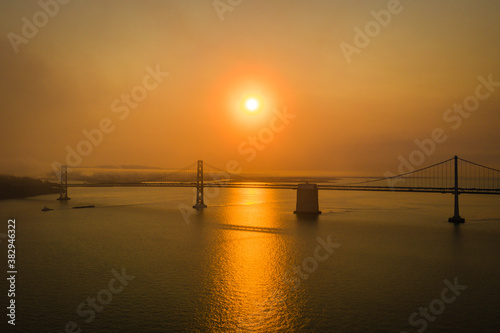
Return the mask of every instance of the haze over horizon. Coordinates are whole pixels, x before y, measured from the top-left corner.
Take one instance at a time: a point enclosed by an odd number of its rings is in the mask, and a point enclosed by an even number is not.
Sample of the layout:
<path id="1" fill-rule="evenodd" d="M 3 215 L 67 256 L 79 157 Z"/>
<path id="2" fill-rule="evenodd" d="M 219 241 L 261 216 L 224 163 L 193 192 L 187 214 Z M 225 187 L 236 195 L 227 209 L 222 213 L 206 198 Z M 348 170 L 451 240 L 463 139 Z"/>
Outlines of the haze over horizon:
<path id="1" fill-rule="evenodd" d="M 68 146 L 75 151 L 82 140 L 89 140 L 82 131 L 101 131 L 87 156 L 81 156 L 78 165 L 140 165 L 171 168 L 182 167 L 200 159 L 222 168 L 230 161 L 237 161 L 245 172 L 316 170 L 337 173 L 383 174 L 388 171 L 396 173 L 400 164 L 399 155 L 409 161 L 412 153 L 430 148 L 420 148 L 414 141 L 427 142 L 434 136 L 439 140 L 417 168 L 450 158 L 454 155 L 495 168 L 500 168 L 499 142 L 500 70 L 499 17 L 500 3 L 485 0 L 401 1 L 396 11 L 372 38 L 366 35 L 365 26 L 376 19 L 374 13 L 387 11 L 393 1 L 244 1 L 221 14 L 214 8 L 213 1 L 71 1 L 58 7 L 30 38 L 23 36 L 24 17 L 32 23 L 37 12 L 43 11 L 41 4 L 54 4 L 51 0 L 20 2 L 0 0 L 1 41 L 0 48 L 2 119 L 0 126 L 0 174 L 35 175 L 51 170 L 54 160 L 65 164 Z M 474 101 L 469 96 L 482 96 L 475 111 L 446 111 L 456 105 Z M 254 113 L 246 111 L 242 103 L 251 95 L 259 101 L 259 109 Z M 25 42 L 13 46 L 11 33 L 25 38 Z M 139 101 L 125 98 L 132 93 L 146 95 Z M 348 56 L 343 50 L 347 44 L 358 49 Z M 365 37 L 358 37 L 357 26 L 365 33 Z M 361 47 L 359 42 L 367 37 L 366 45 Z"/>

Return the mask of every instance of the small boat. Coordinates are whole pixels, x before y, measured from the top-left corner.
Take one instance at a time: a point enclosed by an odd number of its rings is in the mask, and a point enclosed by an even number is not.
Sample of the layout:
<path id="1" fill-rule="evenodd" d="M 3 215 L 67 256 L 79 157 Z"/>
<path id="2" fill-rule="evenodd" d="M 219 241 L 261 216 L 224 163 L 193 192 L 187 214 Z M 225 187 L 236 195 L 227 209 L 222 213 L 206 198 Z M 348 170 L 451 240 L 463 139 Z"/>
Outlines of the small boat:
<path id="1" fill-rule="evenodd" d="M 45 206 L 40 210 L 44 212 L 54 210 L 50 208 L 49 208 L 46 206 Z"/>
<path id="2" fill-rule="evenodd" d="M 92 205 L 89 205 L 85 206 L 79 206 L 71 207 L 74 209 L 89 208 L 93 208 L 96 206 Z"/>

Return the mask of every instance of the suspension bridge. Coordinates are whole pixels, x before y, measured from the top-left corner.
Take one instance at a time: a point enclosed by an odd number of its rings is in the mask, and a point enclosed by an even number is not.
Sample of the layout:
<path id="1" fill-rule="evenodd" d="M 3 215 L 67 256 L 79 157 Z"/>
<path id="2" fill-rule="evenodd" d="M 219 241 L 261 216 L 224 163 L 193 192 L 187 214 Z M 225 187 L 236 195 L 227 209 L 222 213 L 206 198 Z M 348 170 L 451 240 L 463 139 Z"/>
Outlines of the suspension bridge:
<path id="1" fill-rule="evenodd" d="M 68 193 L 68 187 L 112 187 L 123 186 L 130 187 L 134 186 L 147 187 L 196 187 L 196 202 L 193 208 L 200 209 L 207 207 L 204 202 L 204 187 L 288 189 L 297 190 L 297 212 L 312 213 L 320 213 L 318 205 L 318 190 L 371 191 L 444 193 L 454 194 L 454 215 L 448 221 L 454 223 L 462 223 L 466 221 L 459 215 L 459 194 L 481 194 L 496 195 L 500 194 L 500 170 L 469 161 L 456 156 L 449 159 L 429 166 L 391 177 L 372 179 L 348 183 L 344 183 L 337 179 L 323 180 L 317 184 L 301 184 L 297 182 L 283 181 L 261 181 L 241 176 L 213 166 L 200 160 L 178 170 L 169 171 L 157 169 L 153 174 L 143 173 L 139 176 L 133 176 L 125 171 L 125 175 L 113 176 L 105 173 L 101 174 L 95 171 L 88 172 L 88 168 L 73 168 L 64 165 L 60 167 L 60 174 L 49 173 L 42 177 L 43 180 L 52 180 L 59 178 L 60 195 L 58 199 L 62 201 L 70 200 Z M 204 173 L 204 166 L 208 167 L 210 171 Z M 206 173 L 210 177 L 207 181 Z"/>

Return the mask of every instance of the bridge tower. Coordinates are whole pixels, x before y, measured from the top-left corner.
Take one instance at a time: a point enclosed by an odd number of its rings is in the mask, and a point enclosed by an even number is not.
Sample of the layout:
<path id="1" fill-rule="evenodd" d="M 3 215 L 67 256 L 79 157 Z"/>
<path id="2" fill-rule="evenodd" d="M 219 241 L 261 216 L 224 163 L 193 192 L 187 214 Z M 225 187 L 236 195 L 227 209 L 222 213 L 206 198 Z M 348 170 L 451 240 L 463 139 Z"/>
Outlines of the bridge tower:
<path id="1" fill-rule="evenodd" d="M 454 216 L 449 218 L 449 222 L 452 223 L 465 223 L 465 219 L 460 217 L 459 212 L 459 197 L 458 176 L 458 158 L 456 155 L 454 158 Z"/>
<path id="2" fill-rule="evenodd" d="M 197 167 L 197 184 L 196 188 L 197 190 L 196 199 L 196 203 L 193 207 L 193 208 L 198 209 L 206 208 L 208 206 L 204 204 L 203 187 L 203 162 L 202 160 L 198 160 Z"/>
<path id="3" fill-rule="evenodd" d="M 67 166 L 65 165 L 61 165 L 60 185 L 60 195 L 58 199 L 56 200 L 65 201 L 70 200 L 69 196 L 68 198 L 67 181 Z"/>

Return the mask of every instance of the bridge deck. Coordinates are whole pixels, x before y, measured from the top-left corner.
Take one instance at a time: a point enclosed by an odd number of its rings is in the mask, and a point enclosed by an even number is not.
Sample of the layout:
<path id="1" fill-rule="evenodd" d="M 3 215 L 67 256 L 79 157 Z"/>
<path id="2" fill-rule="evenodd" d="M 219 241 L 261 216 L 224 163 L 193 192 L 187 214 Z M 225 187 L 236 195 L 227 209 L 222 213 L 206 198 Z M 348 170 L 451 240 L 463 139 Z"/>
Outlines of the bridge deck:
<path id="1" fill-rule="evenodd" d="M 353 186 L 331 185 L 324 185 L 318 184 L 318 190 L 355 191 L 369 191 L 392 192 L 410 192 L 433 193 L 438 193 L 449 194 L 454 193 L 454 188 L 426 187 L 404 187 L 374 186 Z M 155 183 L 150 182 L 146 183 L 90 183 L 68 184 L 68 187 L 196 187 L 196 182 L 185 182 L 167 183 L 161 182 Z M 286 189 L 297 190 L 297 183 L 227 183 L 221 182 L 219 183 L 205 183 L 203 187 L 236 188 L 250 188 L 273 189 Z M 476 194 L 500 194 L 500 189 L 461 188 L 459 188 L 459 193 Z"/>

